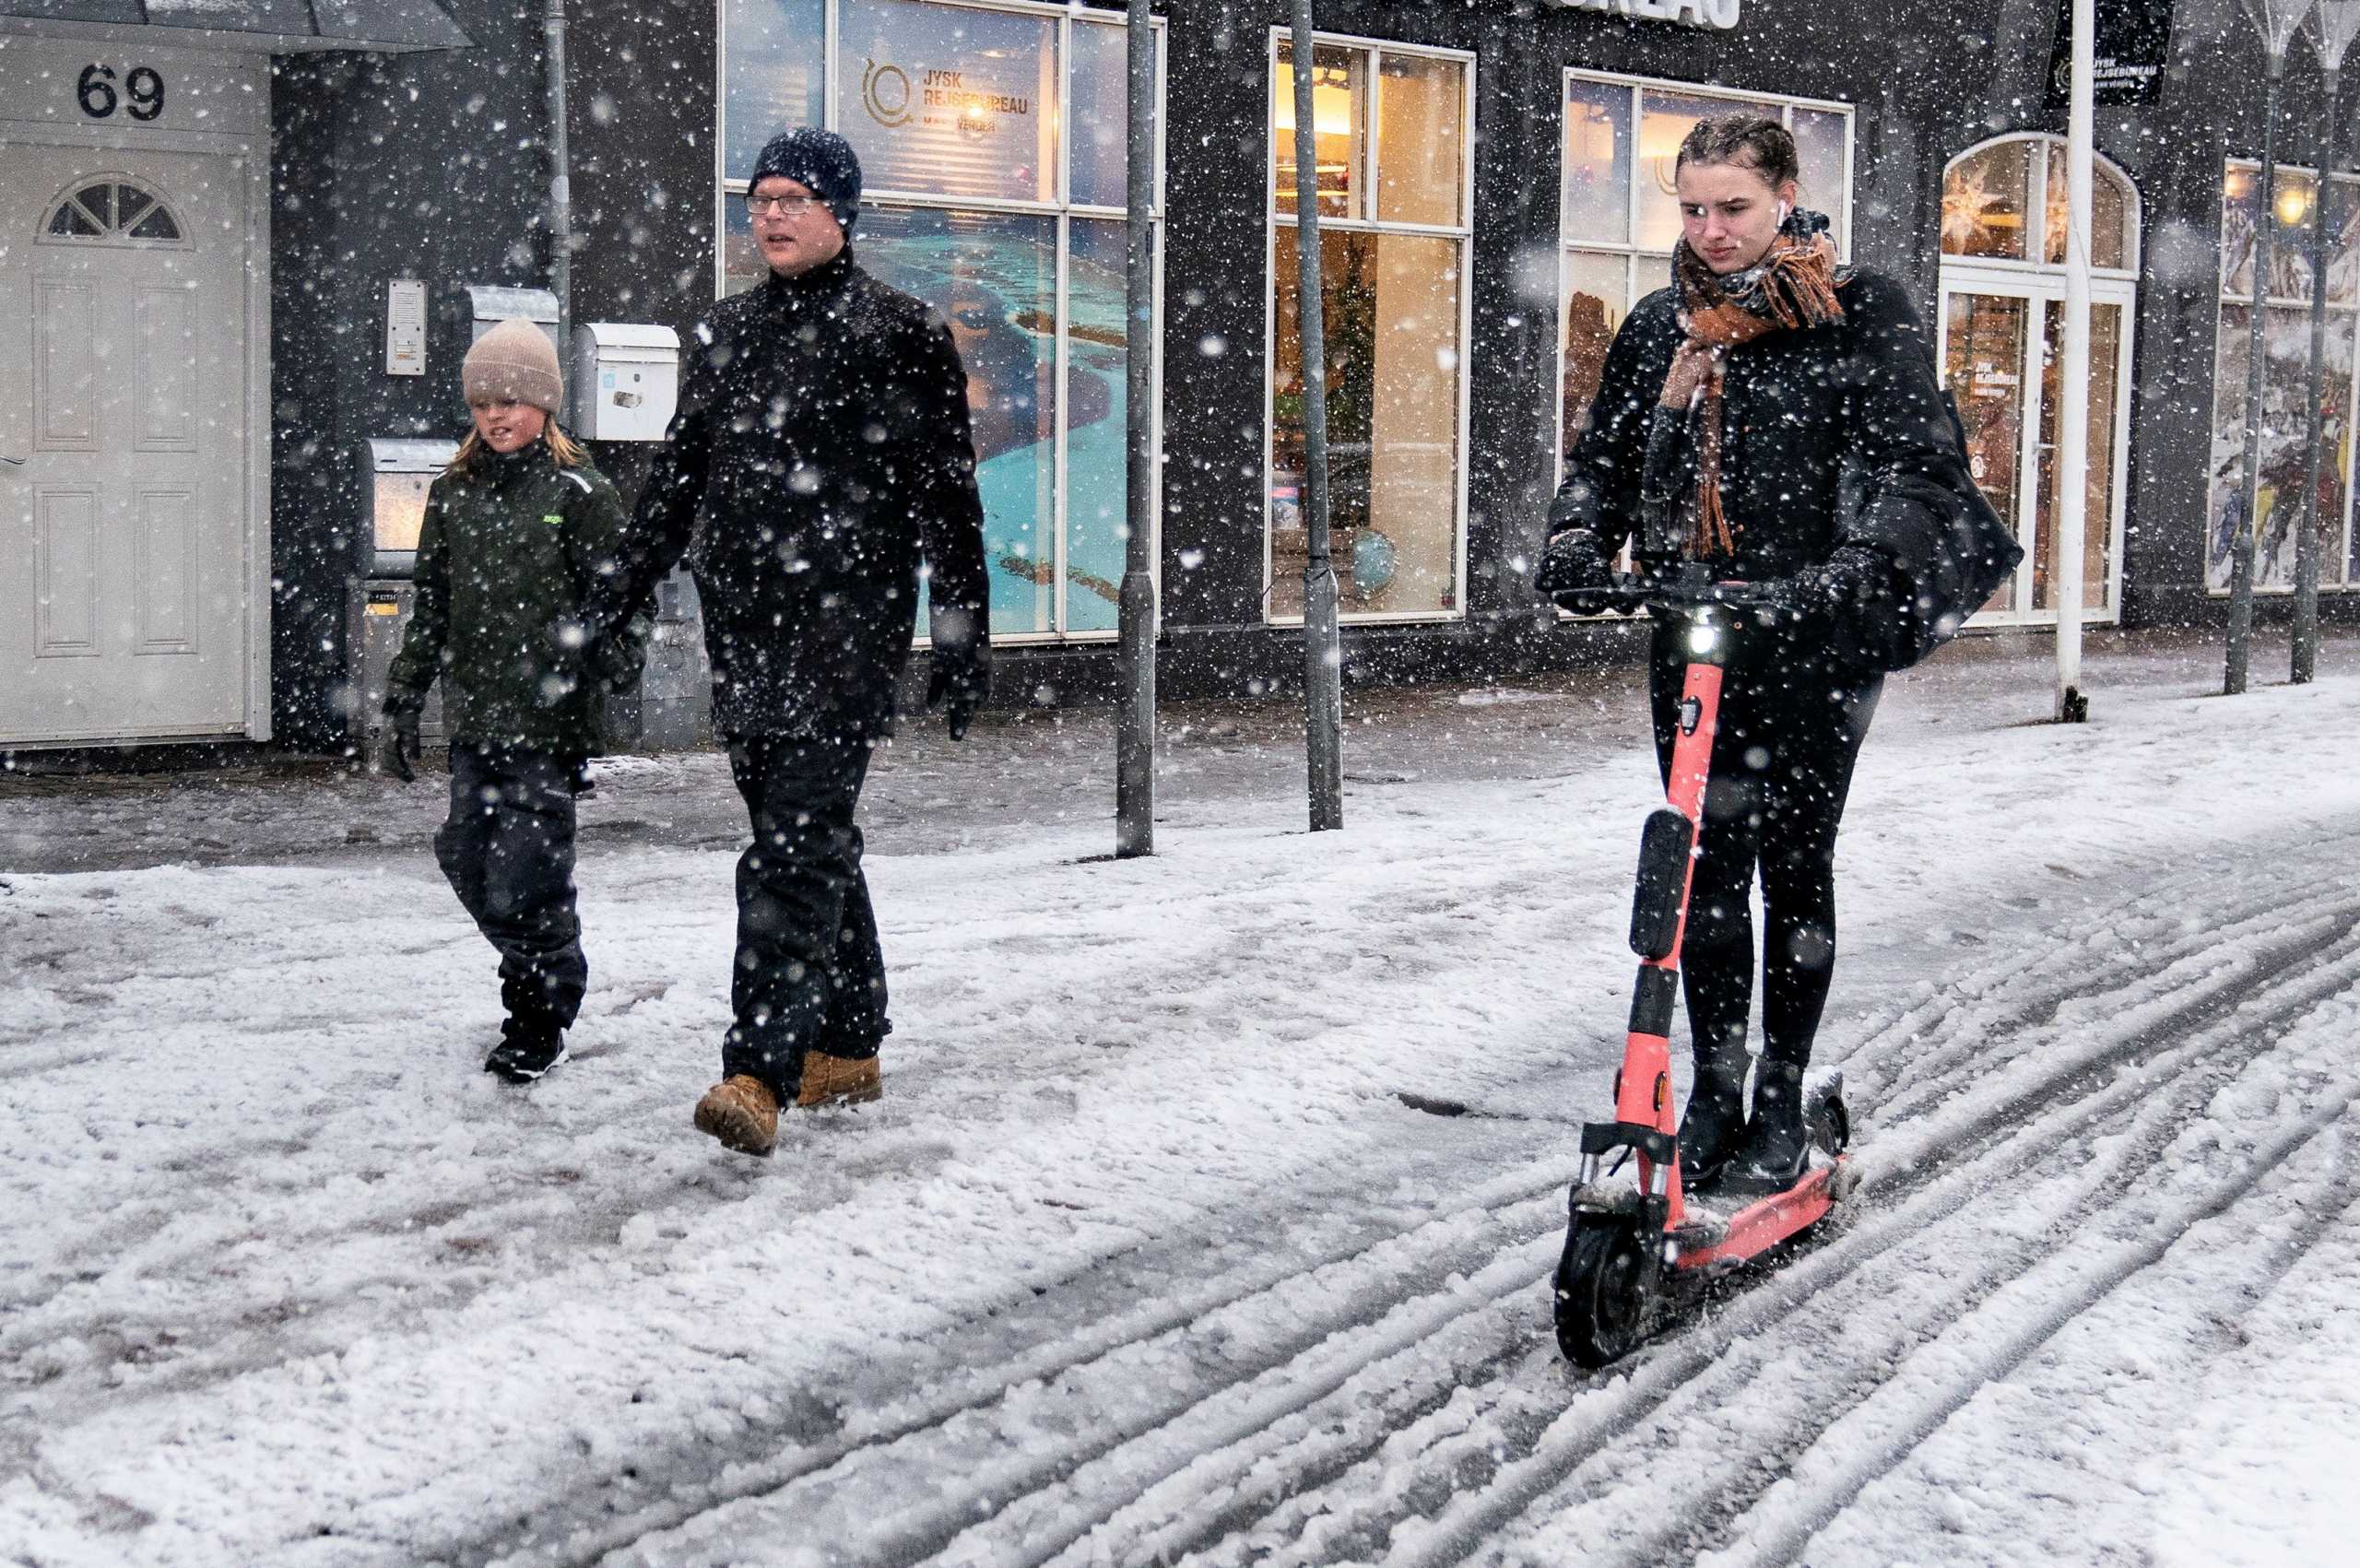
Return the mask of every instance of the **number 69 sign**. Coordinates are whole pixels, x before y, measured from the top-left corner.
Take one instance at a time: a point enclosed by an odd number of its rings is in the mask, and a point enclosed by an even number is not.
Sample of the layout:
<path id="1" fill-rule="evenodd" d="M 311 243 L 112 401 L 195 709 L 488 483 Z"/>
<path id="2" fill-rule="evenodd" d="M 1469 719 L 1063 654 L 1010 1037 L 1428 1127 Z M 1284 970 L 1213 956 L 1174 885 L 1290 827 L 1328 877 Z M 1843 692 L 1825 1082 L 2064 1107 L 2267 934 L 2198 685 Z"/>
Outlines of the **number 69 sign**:
<path id="1" fill-rule="evenodd" d="M 97 121 L 112 118 L 120 109 L 132 119 L 142 123 L 154 121 L 161 115 L 165 103 L 164 81 L 154 68 L 145 65 L 133 66 L 122 77 L 119 90 L 117 70 L 104 64 L 93 63 L 82 69 L 77 83 L 77 99 L 84 116 Z"/>

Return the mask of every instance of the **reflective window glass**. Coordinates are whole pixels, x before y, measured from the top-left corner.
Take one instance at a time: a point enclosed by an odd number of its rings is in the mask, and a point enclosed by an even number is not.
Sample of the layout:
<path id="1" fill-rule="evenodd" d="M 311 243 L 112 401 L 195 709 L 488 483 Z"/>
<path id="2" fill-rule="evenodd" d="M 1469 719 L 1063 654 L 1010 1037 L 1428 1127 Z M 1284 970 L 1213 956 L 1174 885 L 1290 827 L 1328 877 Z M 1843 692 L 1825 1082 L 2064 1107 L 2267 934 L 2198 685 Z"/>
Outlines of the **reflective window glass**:
<path id="1" fill-rule="evenodd" d="M 991 585 L 991 625 L 995 633 L 1055 631 L 1056 412 L 1056 354 L 1057 221 L 1053 218 L 929 208 L 879 207 L 864 211 L 862 262 L 881 279 L 931 303 L 948 320 L 968 375 L 978 484 L 985 512 L 985 548 Z"/>
<path id="2" fill-rule="evenodd" d="M 1457 61 L 1387 53 L 1380 55 L 1377 98 L 1377 215 L 1378 219 L 1449 228 L 1462 222 L 1465 69 Z"/>
<path id="3" fill-rule="evenodd" d="M 1824 213 L 1830 220 L 1832 233 L 1841 242 L 1848 233 L 1848 189 L 1846 151 L 1849 117 L 1831 112 L 1795 108 L 1789 112 L 1789 128 L 1796 143 L 1800 171 L 1799 199 L 1803 206 Z"/>
<path id="4" fill-rule="evenodd" d="M 1431 614 L 1457 609 L 1460 241 L 1450 237 L 1329 230 L 1321 233 L 1323 323 L 1326 343 L 1331 548 L 1345 611 L 1370 614 Z M 1300 618 L 1307 540 L 1301 503 L 1304 457 L 1303 343 L 1294 289 L 1275 290 L 1278 314 L 1273 383 L 1270 614 L 1280 619 Z M 1297 264 L 1296 230 L 1277 231 L 1276 276 L 1291 280 Z"/>
<path id="5" fill-rule="evenodd" d="M 1627 243 L 1631 237 L 1632 91 L 1628 86 L 1574 79 L 1568 85 L 1565 108 L 1562 231 L 1567 242 Z"/>
<path id="6" fill-rule="evenodd" d="M 925 0 L 844 0 L 840 14 L 842 67 L 834 88 L 839 126 L 861 158 L 865 184 L 875 190 L 1045 202 L 1056 199 L 1057 25 L 1046 17 L 932 4 Z"/>
<path id="7" fill-rule="evenodd" d="M 1127 35 L 1125 28 L 1078 22 L 1072 29 L 1073 53 L 1069 135 L 1071 146 L 1070 200 L 1076 204 L 1120 208 L 1127 206 Z"/>
<path id="8" fill-rule="evenodd" d="M 821 122 L 824 41 L 824 0 L 724 0 L 725 86 L 723 169 L 726 177 L 741 180 L 749 174 L 762 145 L 779 131 L 796 125 Z"/>
<path id="9" fill-rule="evenodd" d="M 2028 191 L 2032 169 L 2029 142 L 2019 140 L 1998 144 L 1959 160 L 1945 175 L 1941 224 L 1943 253 L 1950 255 L 2028 260 L 2026 228 L 2030 211 Z"/>
<path id="10" fill-rule="evenodd" d="M 1367 52 L 1339 45 L 1320 44 L 1315 47 L 1313 92 L 1316 180 L 1320 215 L 1345 218 L 1365 218 L 1365 183 L 1367 112 Z M 1276 207 L 1281 213 L 1293 214 L 1297 205 L 1296 120 L 1292 44 L 1281 39 L 1272 80 L 1276 145 L 1271 161 Z"/>

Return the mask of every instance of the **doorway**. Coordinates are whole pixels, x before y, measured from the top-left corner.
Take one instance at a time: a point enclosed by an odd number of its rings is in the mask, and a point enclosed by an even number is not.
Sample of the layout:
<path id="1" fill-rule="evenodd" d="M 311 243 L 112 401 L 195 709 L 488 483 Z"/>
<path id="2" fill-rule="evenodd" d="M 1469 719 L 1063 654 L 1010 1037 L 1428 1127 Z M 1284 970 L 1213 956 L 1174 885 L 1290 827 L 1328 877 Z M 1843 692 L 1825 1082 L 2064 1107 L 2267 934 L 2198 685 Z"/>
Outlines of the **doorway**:
<path id="1" fill-rule="evenodd" d="M 1 413 L 0 514 L 0 744 L 90 744 L 254 734 L 256 528 L 250 464 L 248 171 L 243 159 L 215 154 L 0 144 L 0 383 L 24 389 Z"/>
<path id="2" fill-rule="evenodd" d="M 2064 281 L 2064 168 L 2061 138 L 2036 136 L 2001 138 L 1962 156 L 1946 172 L 1943 204 L 1940 369 L 1965 423 L 1971 472 L 1990 503 L 2026 548 L 2024 561 L 1974 619 L 1974 624 L 2052 623 L 2057 611 L 2053 575 L 2060 506 L 2058 451 Z M 2124 523 L 2138 236 L 2138 201 L 2127 177 L 2102 161 L 2094 185 L 2087 480 L 2083 518 L 2083 617 L 2090 621 L 2119 619 L 2121 540 Z"/>

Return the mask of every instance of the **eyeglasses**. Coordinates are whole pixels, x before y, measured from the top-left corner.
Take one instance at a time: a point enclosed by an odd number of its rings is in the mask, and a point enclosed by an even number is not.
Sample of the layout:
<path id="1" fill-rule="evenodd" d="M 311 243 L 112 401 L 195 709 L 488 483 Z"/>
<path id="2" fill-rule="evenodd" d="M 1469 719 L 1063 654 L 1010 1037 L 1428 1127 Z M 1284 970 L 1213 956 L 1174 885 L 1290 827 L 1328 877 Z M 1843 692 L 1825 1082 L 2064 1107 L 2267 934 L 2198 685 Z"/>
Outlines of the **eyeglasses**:
<path id="1" fill-rule="evenodd" d="M 745 206 L 750 216 L 773 213 L 791 218 L 796 218 L 823 204 L 820 198 L 812 195 L 784 195 L 758 196 L 749 193 L 745 198 Z"/>

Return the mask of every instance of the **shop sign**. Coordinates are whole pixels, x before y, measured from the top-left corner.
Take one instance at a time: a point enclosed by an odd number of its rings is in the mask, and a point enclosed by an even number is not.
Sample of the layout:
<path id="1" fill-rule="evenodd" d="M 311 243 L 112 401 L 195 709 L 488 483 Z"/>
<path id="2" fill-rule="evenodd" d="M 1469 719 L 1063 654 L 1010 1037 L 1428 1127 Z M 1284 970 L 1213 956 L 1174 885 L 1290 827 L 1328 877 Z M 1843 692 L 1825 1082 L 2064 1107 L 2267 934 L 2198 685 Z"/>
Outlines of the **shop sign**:
<path id="1" fill-rule="evenodd" d="M 1638 18 L 1728 30 L 1736 29 L 1740 24 L 1741 0 L 1554 0 L 1563 8 L 1586 10 Z"/>
<path id="2" fill-rule="evenodd" d="M 2163 70 L 2169 59 L 2172 0 L 2095 0 L 2094 101 L 2100 105 L 2149 104 L 2159 100 Z M 2069 100 L 2073 0 L 2059 0 L 2047 91 L 2048 108 L 2062 111 Z"/>

